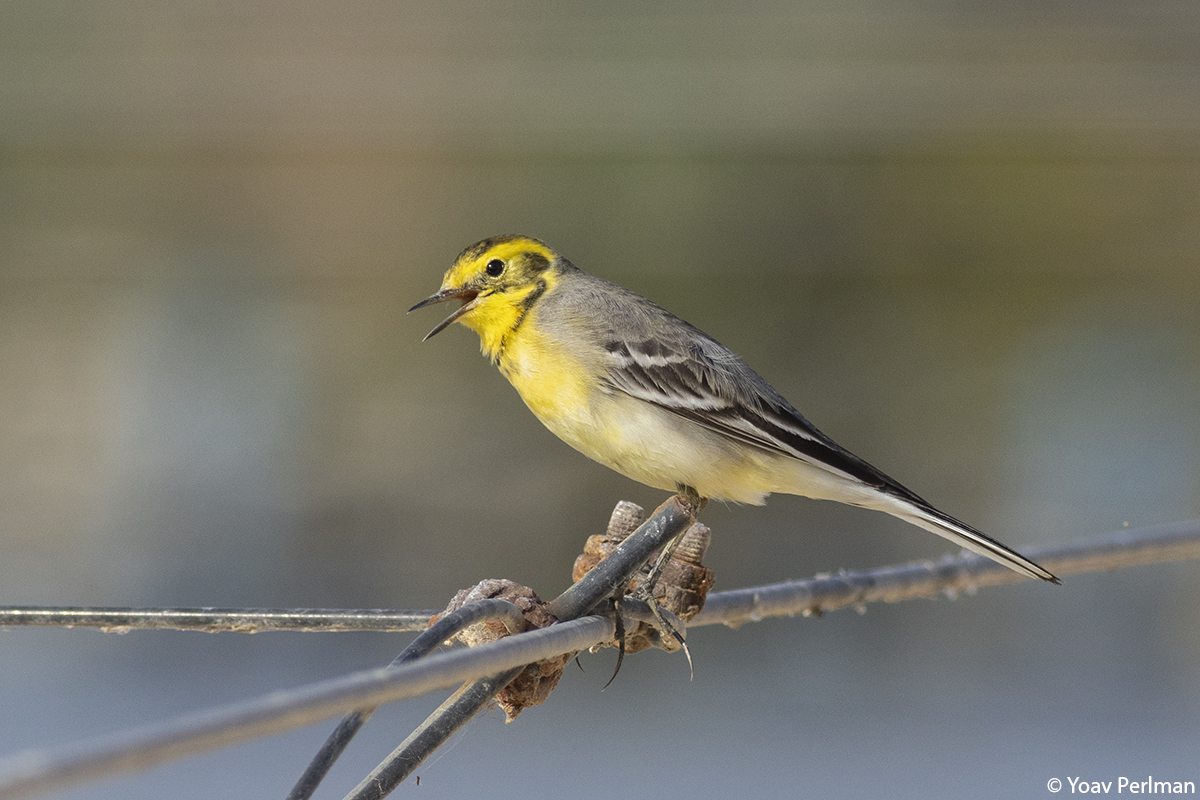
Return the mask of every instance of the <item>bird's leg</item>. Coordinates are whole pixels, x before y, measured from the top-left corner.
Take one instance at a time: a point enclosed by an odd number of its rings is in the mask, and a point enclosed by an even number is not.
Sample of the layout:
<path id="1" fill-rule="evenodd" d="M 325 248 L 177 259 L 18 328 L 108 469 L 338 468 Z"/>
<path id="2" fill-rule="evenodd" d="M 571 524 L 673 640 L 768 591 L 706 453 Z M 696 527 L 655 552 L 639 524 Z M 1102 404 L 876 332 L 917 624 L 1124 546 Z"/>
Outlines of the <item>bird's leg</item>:
<path id="1" fill-rule="evenodd" d="M 692 677 L 694 678 L 694 666 L 685 639 L 684 631 L 669 622 L 663 617 L 661 605 L 653 595 L 653 587 L 662 571 L 662 567 L 682 540 L 682 533 L 665 546 L 663 553 L 645 581 L 632 593 L 632 597 L 645 601 L 654 620 L 653 625 L 666 642 L 667 637 L 676 641 L 685 654 Z"/>
<path id="2" fill-rule="evenodd" d="M 683 647 L 690 663 L 690 655 L 687 651 L 683 633 L 667 623 L 659 611 L 659 603 L 653 596 L 653 590 L 670 560 L 686 534 L 687 529 L 676 536 L 666 544 L 645 579 L 640 582 L 633 596 L 645 601 L 658 624 L 659 631 L 664 634 L 668 634 Z M 676 487 L 679 498 L 695 513 L 702 509 L 707 503 L 707 498 L 702 498 L 693 487 L 680 484 Z"/>
<path id="3" fill-rule="evenodd" d="M 646 591 L 648 601 L 652 601 L 650 595 L 666 566 L 686 534 L 688 530 L 684 530 L 665 545 L 648 576 L 642 583 Z M 704 508 L 708 502 L 707 498 L 702 498 L 693 487 L 680 484 L 677 487 L 677 495 L 692 511 L 694 515 Z"/>
<path id="4" fill-rule="evenodd" d="M 673 538 L 665 545 L 645 579 L 640 582 L 639 593 L 643 591 L 648 595 L 645 599 L 650 600 L 650 596 L 667 564 L 680 544 L 687 530 L 685 530 Z"/>

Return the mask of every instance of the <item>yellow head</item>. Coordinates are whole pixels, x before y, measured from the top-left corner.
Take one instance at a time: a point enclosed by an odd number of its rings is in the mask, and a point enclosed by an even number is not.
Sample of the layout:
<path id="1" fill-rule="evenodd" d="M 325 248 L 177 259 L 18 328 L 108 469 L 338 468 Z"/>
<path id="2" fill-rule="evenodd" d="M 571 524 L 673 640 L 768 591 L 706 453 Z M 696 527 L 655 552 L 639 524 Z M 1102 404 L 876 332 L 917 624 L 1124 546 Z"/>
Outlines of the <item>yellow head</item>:
<path id="1" fill-rule="evenodd" d="M 409 311 L 452 299 L 461 301 L 462 305 L 433 329 L 424 339 L 434 336 L 454 322 L 461 322 L 480 334 L 482 351 L 494 360 L 498 357 L 507 336 L 518 327 L 534 303 L 553 285 L 567 262 L 541 241 L 530 237 L 515 235 L 504 235 L 483 240 L 465 249 L 445 275 L 440 291 L 412 307 Z"/>

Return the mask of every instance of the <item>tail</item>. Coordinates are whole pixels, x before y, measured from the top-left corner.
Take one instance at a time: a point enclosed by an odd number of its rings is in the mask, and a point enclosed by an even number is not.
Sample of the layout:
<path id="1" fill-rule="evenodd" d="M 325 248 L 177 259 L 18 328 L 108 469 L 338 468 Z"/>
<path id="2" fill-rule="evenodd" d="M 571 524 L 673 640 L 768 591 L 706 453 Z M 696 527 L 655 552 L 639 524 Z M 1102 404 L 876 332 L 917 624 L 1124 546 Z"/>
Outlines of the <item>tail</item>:
<path id="1" fill-rule="evenodd" d="M 1060 580 L 1052 573 L 1008 547 L 922 501 L 917 503 L 885 491 L 877 495 L 878 504 L 872 504 L 873 507 L 937 534 L 967 549 L 991 559 L 1019 573 L 1060 585 Z"/>

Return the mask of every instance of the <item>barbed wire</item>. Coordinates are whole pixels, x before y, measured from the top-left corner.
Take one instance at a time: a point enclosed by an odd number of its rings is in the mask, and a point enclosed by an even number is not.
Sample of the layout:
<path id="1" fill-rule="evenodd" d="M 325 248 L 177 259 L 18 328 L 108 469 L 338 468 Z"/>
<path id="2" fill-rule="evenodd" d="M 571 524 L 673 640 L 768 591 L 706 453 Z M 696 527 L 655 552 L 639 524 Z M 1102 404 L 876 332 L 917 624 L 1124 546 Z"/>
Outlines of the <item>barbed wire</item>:
<path id="1" fill-rule="evenodd" d="M 593 614 L 473 647 L 433 653 L 401 665 L 376 668 L 153 725 L 145 726 L 70 745 L 15 754 L 0 761 L 0 799 L 20 798 L 147 767 L 176 758 L 312 724 L 321 720 L 468 682 L 443 708 L 485 705 L 500 687 L 497 678 L 467 706 L 458 701 L 488 677 L 517 672 L 528 664 L 612 641 L 617 629 L 612 613 Z M 719 624 L 733 626 L 777 616 L 811 615 L 846 607 L 973 591 L 983 587 L 1029 580 L 975 554 L 926 561 L 716 593 L 688 626 Z M 136 627 L 242 631 L 257 630 L 376 630 L 375 624 L 415 625 L 429 620 L 429 612 L 348 611 L 314 610 L 315 624 L 309 627 L 305 611 L 189 609 L 109 609 L 0 607 L 0 625 L 87 625 L 109 630 L 128 630 Z M 1088 537 L 1061 545 L 1026 549 L 1027 554 L 1060 576 L 1200 557 L 1200 519 Z M 432 752 L 466 718 L 436 711 L 393 755 L 408 758 L 406 775 L 417 766 L 409 755 Z M 623 580 L 624 567 L 609 567 L 610 571 L 589 579 L 586 587 L 559 605 L 586 615 Z M 634 570 L 678 531 L 656 516 L 658 528 L 623 555 L 638 558 Z"/>

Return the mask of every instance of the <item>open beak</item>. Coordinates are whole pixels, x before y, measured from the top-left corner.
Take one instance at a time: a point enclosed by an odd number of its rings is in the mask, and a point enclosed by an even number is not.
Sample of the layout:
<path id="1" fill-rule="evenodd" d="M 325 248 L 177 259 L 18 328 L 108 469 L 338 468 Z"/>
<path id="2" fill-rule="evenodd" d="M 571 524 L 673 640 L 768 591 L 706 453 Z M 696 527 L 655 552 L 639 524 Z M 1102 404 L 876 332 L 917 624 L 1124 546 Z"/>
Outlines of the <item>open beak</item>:
<path id="1" fill-rule="evenodd" d="M 427 334 L 422 341 L 426 341 L 475 308 L 479 294 L 479 290 L 471 288 L 461 288 L 457 289 L 444 289 L 418 303 L 408 310 L 409 312 L 445 301 L 457 299 L 461 301 L 462 305 Z"/>

